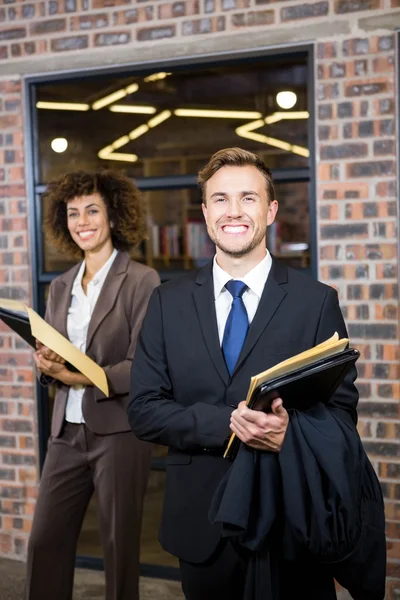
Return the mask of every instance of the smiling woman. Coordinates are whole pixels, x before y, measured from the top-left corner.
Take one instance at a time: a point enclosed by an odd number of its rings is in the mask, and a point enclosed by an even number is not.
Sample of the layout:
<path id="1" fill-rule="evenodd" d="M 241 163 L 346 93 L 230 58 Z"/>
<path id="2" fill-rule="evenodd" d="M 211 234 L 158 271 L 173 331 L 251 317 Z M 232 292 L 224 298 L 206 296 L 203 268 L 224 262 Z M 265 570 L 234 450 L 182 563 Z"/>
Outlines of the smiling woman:
<path id="1" fill-rule="evenodd" d="M 81 237 L 78 232 L 91 229 L 85 223 L 88 218 L 97 222 L 96 230 L 99 226 L 99 221 L 103 220 L 103 236 L 107 234 L 108 222 L 112 224 L 111 233 L 112 244 L 116 249 L 126 251 L 135 247 L 145 238 L 147 233 L 144 204 L 141 195 L 134 182 L 126 177 L 110 171 L 106 171 L 93 175 L 80 171 L 68 173 L 59 179 L 49 184 L 43 198 L 46 209 L 44 224 L 45 233 L 48 240 L 60 250 L 74 258 L 81 258 L 86 248 L 81 245 L 85 236 Z M 92 244 L 97 241 L 94 237 Z M 81 221 L 84 214 L 85 221 Z"/>
<path id="2" fill-rule="evenodd" d="M 50 184 L 46 193 L 47 209 L 44 229 L 56 247 L 68 255 L 85 259 L 52 281 L 47 302 L 45 320 L 103 368 L 110 392 L 107 398 L 81 373 L 71 371 L 62 358 L 38 342 L 34 357 L 41 385 L 56 385 L 51 432 L 28 548 L 26 600 L 49 600 L 72 597 L 75 550 L 83 519 L 91 497 L 95 495 L 99 525 L 104 551 L 107 600 L 116 600 L 123 597 L 138 600 L 140 534 L 143 503 L 150 463 L 150 447 L 138 441 L 131 432 L 125 409 L 129 387 L 130 369 L 137 337 L 150 295 L 159 282 L 159 277 L 153 269 L 132 261 L 126 251 L 141 242 L 146 232 L 142 200 L 136 185 L 124 176 L 109 172 L 93 174 L 77 172 L 67 174 Z"/>

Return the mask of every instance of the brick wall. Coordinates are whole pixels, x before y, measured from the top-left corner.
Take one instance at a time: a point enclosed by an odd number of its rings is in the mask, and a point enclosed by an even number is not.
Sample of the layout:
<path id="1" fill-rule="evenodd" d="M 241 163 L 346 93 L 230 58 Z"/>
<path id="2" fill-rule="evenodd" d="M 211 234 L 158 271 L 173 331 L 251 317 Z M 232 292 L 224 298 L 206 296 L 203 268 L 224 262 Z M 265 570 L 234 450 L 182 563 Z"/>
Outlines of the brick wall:
<path id="1" fill-rule="evenodd" d="M 352 342 L 361 350 L 358 385 L 361 397 L 359 408 L 359 430 L 368 453 L 381 480 L 386 503 L 387 516 L 389 597 L 398 597 L 400 588 L 396 579 L 400 576 L 399 505 L 400 491 L 399 436 L 399 381 L 400 375 L 398 331 L 398 221 L 396 179 L 397 168 L 395 134 L 396 129 L 395 76 L 395 35 L 346 38 L 340 41 L 329 40 L 317 44 L 317 102 L 319 245 L 320 277 L 337 287 Z"/>
<path id="2" fill-rule="evenodd" d="M 53 54 L 94 49 L 104 52 L 104 48 L 119 45 L 129 48 L 138 44 L 160 42 L 164 45 L 171 39 L 182 37 L 186 44 L 188 37 L 210 34 L 227 35 L 241 31 L 261 28 L 267 35 L 264 43 L 268 44 L 268 30 L 279 26 L 283 28 L 307 22 L 318 23 L 329 21 L 348 23 L 353 14 L 381 14 L 382 10 L 400 5 L 396 0 L 360 0 L 279 1 L 269 0 L 179 0 L 175 2 L 144 0 L 65 0 L 22 2 L 18 0 L 2 0 L 0 6 L 0 59 L 13 59 L 24 57 L 33 57 L 46 53 Z"/>
<path id="3" fill-rule="evenodd" d="M 11 555 L 24 555 L 27 536 L 29 532 L 36 492 L 37 473 L 36 468 L 37 458 L 35 437 L 33 375 L 31 353 L 18 337 L 10 334 L 10 330 L 0 323 L 0 553 Z M 0 80 L 0 295 L 30 303 L 29 285 L 30 273 L 28 247 L 23 138 L 23 122 L 21 106 L 21 80 L 17 79 Z"/>
<path id="4" fill-rule="evenodd" d="M 315 39 L 317 198 L 320 279 L 337 287 L 352 341 L 363 353 L 359 364 L 360 416 L 359 429 L 370 457 L 381 480 L 386 503 L 388 546 L 388 600 L 400 598 L 400 525 L 399 394 L 400 355 L 398 339 L 398 226 L 396 132 L 396 70 L 398 62 L 394 30 L 400 26 L 400 0 L 186 0 L 168 3 L 159 0 L 59 0 L 28 2 L 0 0 L 0 168 L 0 216 L 2 227 L 0 242 L 0 284 L 10 295 L 19 294 L 29 298 L 22 143 L 23 127 L 20 106 L 19 74 L 149 60 Z M 16 340 L 0 329 L 0 374 L 0 553 L 23 554 L 35 497 L 36 455 L 32 433 L 35 429 L 29 352 L 15 347 Z M 7 368 L 14 359 L 19 369 Z"/>

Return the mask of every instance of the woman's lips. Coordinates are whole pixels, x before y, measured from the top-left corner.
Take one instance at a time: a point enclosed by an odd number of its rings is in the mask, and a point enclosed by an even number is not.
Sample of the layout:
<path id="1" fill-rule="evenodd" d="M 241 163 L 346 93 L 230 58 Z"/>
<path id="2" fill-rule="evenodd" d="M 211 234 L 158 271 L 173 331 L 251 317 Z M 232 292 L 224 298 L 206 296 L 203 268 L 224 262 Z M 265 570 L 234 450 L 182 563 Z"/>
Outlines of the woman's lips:
<path id="1" fill-rule="evenodd" d="M 78 232 L 78 235 L 81 240 L 87 240 L 91 238 L 95 234 L 95 230 L 87 230 L 89 231 L 84 231 Z"/>

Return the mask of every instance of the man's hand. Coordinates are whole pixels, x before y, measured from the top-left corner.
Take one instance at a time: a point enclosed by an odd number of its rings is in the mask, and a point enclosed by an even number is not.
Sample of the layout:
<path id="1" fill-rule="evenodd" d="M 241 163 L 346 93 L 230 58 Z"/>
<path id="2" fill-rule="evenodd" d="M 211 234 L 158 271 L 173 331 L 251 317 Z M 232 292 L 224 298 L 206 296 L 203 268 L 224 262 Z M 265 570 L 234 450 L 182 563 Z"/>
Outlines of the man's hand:
<path id="1" fill-rule="evenodd" d="M 288 425 L 289 417 L 287 412 L 283 405 L 281 398 L 276 398 L 271 405 L 272 413 L 265 413 L 258 410 L 249 409 L 244 401 L 239 404 L 237 409 L 232 412 L 230 427 L 233 433 L 243 442 L 247 445 L 253 448 L 266 451 L 279 452 L 282 446 Z"/>
<path id="2" fill-rule="evenodd" d="M 36 341 L 36 347 L 38 352 L 46 359 L 50 361 L 59 363 L 64 365 L 65 361 L 61 356 L 60 356 L 37 340 Z"/>

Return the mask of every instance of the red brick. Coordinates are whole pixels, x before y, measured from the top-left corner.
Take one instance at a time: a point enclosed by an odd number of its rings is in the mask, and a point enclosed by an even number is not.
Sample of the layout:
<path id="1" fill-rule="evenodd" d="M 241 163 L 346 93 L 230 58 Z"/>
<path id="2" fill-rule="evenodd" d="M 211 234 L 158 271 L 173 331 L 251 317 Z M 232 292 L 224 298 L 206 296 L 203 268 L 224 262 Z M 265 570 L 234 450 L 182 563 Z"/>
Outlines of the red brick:
<path id="1" fill-rule="evenodd" d="M 107 27 L 109 24 L 109 15 L 106 13 L 99 13 L 97 14 L 92 14 L 88 15 L 76 16 L 71 17 L 70 22 L 70 30 L 73 31 L 89 30 Z"/>
<path id="2" fill-rule="evenodd" d="M 130 9 L 122 11 L 117 11 L 113 13 L 113 25 L 119 26 L 132 24 L 134 23 L 150 21 L 154 18 L 154 6 L 144 6 L 138 8 Z"/>
<path id="3" fill-rule="evenodd" d="M 158 6 L 158 19 L 168 19 L 186 16 L 195 15 L 199 13 L 199 0 L 180 0 L 170 3 L 165 3 Z"/>
<path id="4" fill-rule="evenodd" d="M 351 0 L 335 0 L 335 12 L 339 14 L 344 14 L 361 11 L 368 10 L 375 10 L 383 7 L 382 0 L 361 0 L 357 1 Z"/>

